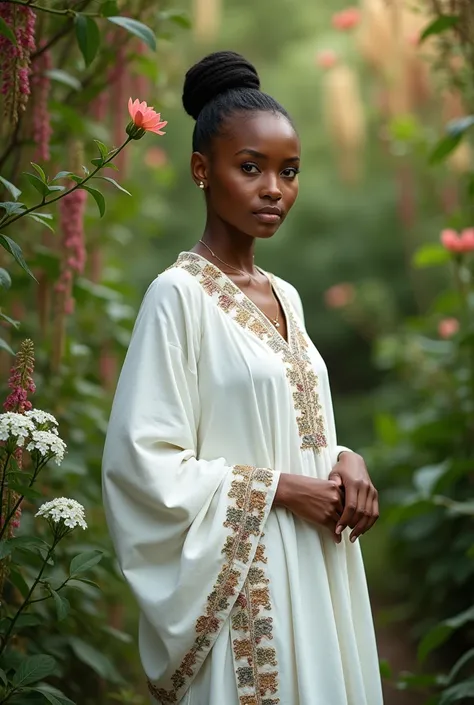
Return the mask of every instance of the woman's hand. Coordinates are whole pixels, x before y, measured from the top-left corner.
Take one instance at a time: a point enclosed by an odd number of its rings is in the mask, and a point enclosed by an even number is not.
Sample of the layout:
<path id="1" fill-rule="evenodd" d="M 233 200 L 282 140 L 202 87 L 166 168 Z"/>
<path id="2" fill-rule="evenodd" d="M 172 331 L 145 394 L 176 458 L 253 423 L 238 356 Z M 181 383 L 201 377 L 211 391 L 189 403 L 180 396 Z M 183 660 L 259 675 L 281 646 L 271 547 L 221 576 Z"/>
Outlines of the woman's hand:
<path id="1" fill-rule="evenodd" d="M 337 482 L 329 480 L 322 480 L 299 475 L 281 473 L 280 479 L 275 498 L 275 505 L 283 506 L 299 517 L 311 523 L 323 526 L 330 530 L 336 542 L 340 543 L 342 537 L 334 532 L 343 512 L 342 493 Z"/>
<path id="2" fill-rule="evenodd" d="M 365 462 L 361 456 L 349 451 L 343 451 L 340 455 L 340 459 L 329 475 L 329 479 L 334 481 L 344 492 L 344 511 L 336 527 L 336 534 L 340 535 L 347 526 L 353 529 L 350 535 L 350 539 L 353 543 L 358 537 L 369 530 L 374 524 L 379 516 L 378 493 L 371 481 Z"/>

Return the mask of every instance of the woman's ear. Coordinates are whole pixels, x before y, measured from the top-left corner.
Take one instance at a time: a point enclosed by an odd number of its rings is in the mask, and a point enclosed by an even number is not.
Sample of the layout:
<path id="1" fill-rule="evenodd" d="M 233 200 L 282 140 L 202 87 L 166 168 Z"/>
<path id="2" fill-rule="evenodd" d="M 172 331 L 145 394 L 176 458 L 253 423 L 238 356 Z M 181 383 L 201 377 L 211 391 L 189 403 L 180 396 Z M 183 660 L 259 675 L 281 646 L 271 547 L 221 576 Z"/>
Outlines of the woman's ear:
<path id="1" fill-rule="evenodd" d="M 206 188 L 208 184 L 208 160 L 206 156 L 198 152 L 194 152 L 191 157 L 191 169 L 192 177 L 196 184 L 201 188 Z"/>

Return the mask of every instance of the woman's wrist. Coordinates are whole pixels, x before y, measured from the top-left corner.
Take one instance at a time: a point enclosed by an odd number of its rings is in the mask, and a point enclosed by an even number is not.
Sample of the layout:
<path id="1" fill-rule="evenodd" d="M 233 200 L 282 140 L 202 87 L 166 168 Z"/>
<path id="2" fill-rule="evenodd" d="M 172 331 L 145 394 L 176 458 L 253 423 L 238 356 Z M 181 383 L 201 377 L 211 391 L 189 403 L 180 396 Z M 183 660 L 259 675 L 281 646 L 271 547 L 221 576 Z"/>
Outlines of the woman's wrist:
<path id="1" fill-rule="evenodd" d="M 274 499 L 273 505 L 287 507 L 290 494 L 291 475 L 288 473 L 281 473 L 278 484 Z"/>

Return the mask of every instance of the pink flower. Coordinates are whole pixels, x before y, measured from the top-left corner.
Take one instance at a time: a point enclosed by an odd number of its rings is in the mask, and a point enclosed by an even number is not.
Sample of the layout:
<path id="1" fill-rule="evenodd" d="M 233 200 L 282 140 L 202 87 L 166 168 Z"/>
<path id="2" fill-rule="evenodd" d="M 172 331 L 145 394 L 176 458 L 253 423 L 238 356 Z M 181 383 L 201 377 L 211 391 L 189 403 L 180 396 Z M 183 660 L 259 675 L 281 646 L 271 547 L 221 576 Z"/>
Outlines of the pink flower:
<path id="1" fill-rule="evenodd" d="M 316 65 L 324 69 L 329 69 L 333 67 L 338 61 L 338 55 L 332 50 L 321 50 L 316 56 Z"/>
<path id="2" fill-rule="evenodd" d="M 360 20 L 360 12 L 358 8 L 354 7 L 349 7 L 334 14 L 332 18 L 332 24 L 335 29 L 342 31 L 349 30 L 353 28 L 359 24 Z"/>
<path id="3" fill-rule="evenodd" d="M 148 107 L 146 102 L 141 102 L 137 99 L 132 103 L 132 98 L 129 98 L 128 107 L 129 113 L 134 126 L 146 132 L 153 132 L 159 135 L 163 135 L 166 134 L 161 129 L 167 125 L 167 121 L 161 121 L 161 114 L 156 112 L 152 107 Z"/>
<path id="4" fill-rule="evenodd" d="M 474 228 L 466 228 L 460 233 L 452 229 L 446 229 L 441 232 L 440 238 L 443 245 L 448 251 L 455 253 L 464 253 L 474 251 Z"/>
<path id="5" fill-rule="evenodd" d="M 456 318 L 450 317 L 451 318 L 446 318 L 440 321 L 438 325 L 438 333 L 441 338 L 446 339 L 450 338 L 458 332 L 459 328 L 459 322 Z"/>
<path id="6" fill-rule="evenodd" d="M 468 228 L 463 230 L 460 237 L 464 252 L 474 251 L 474 228 Z"/>
<path id="7" fill-rule="evenodd" d="M 27 339 L 22 342 L 15 359 L 15 365 L 11 368 L 8 386 L 12 390 L 3 405 L 5 411 L 13 411 L 19 413 L 23 413 L 32 408 L 31 402 L 28 401 L 28 393 L 33 394 L 36 390 L 32 375 L 34 370 L 34 346 L 31 340 Z"/>
<path id="8" fill-rule="evenodd" d="M 64 312 L 67 316 L 74 312 L 74 301 L 71 296 L 73 275 L 83 273 L 86 260 L 86 252 L 83 220 L 86 204 L 87 192 L 81 189 L 77 189 L 61 199 L 59 207 L 60 221 L 63 237 L 62 246 L 63 250 L 62 269 L 59 281 L 55 284 L 55 290 L 61 296 L 64 303 Z"/>
<path id="9" fill-rule="evenodd" d="M 342 308 L 353 302 L 355 295 L 355 287 L 350 283 L 344 282 L 335 285 L 326 290 L 324 297 L 327 308 Z"/>
<path id="10" fill-rule="evenodd" d="M 35 31 L 36 15 L 34 11 L 25 5 L 17 5 L 4 2 L 0 2 L 0 17 L 15 35 L 16 45 L 12 44 L 5 36 L 0 36 L 0 72 L 2 76 L 1 93 L 5 96 L 4 103 L 5 116 L 9 118 L 13 124 L 18 121 L 18 113 L 25 109 L 30 93 L 30 57 L 35 48 Z"/>
<path id="11" fill-rule="evenodd" d="M 48 102 L 51 82 L 47 73 L 52 67 L 51 51 L 47 50 L 42 52 L 34 63 L 35 71 L 32 78 L 34 107 L 33 116 L 33 138 L 37 146 L 36 158 L 42 161 L 49 161 L 50 155 L 49 143 L 52 132 Z"/>

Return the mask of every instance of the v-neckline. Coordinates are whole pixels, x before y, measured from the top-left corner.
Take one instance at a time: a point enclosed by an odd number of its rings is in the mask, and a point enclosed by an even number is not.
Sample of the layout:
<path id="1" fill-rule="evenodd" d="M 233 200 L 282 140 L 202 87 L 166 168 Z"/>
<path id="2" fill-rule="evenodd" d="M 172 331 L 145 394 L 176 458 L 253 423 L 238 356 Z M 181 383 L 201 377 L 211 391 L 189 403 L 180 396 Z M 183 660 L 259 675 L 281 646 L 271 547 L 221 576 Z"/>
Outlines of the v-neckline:
<path id="1" fill-rule="evenodd" d="M 255 312 L 260 321 L 264 321 L 265 327 L 271 331 L 271 337 L 276 334 L 288 349 L 292 350 L 292 338 L 290 317 L 284 300 L 278 287 L 273 274 L 267 272 L 258 266 L 257 268 L 268 280 L 277 301 L 284 315 L 287 334 L 287 340 L 282 335 L 256 303 L 224 272 L 205 257 L 197 253 L 190 251 L 182 251 L 178 257 L 178 262 L 183 257 L 197 258 L 205 266 L 209 266 L 221 276 L 237 291 L 252 308 Z"/>

